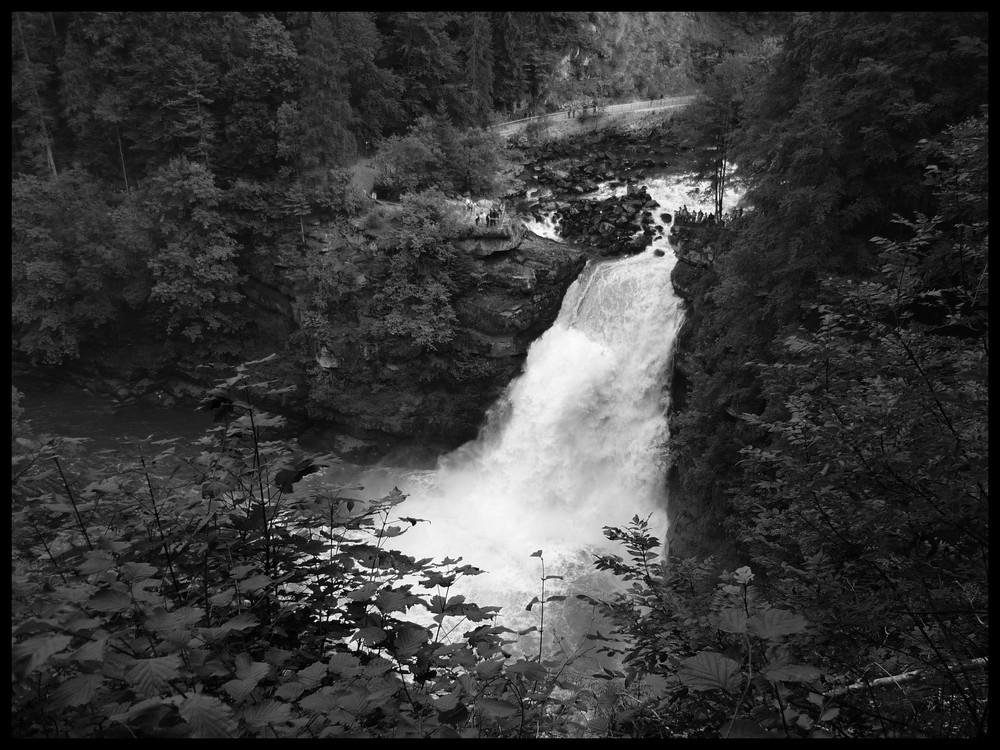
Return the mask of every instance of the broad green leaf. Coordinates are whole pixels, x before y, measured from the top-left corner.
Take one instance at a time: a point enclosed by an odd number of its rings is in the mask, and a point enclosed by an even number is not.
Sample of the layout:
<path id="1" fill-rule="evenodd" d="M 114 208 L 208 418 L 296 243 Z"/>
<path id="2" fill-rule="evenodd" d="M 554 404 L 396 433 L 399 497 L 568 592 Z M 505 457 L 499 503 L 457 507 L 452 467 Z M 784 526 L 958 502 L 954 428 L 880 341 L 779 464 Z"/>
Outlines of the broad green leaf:
<path id="1" fill-rule="evenodd" d="M 335 698 L 327 692 L 316 692 L 301 699 L 298 704 L 302 709 L 311 713 L 322 713 L 326 714 L 332 711 L 337 706 Z"/>
<path id="2" fill-rule="evenodd" d="M 98 481 L 92 482 L 86 486 L 83 490 L 84 493 L 96 492 L 101 493 L 112 493 L 120 491 L 121 488 L 115 478 L 110 478 L 97 482 Z"/>
<path id="3" fill-rule="evenodd" d="M 599 736 L 605 735 L 609 726 L 609 720 L 608 716 L 597 716 L 587 719 L 587 730 Z"/>
<path id="4" fill-rule="evenodd" d="M 232 577 L 237 580 L 241 580 L 258 568 L 256 566 L 248 565 L 240 565 L 233 568 L 231 572 Z"/>
<path id="5" fill-rule="evenodd" d="M 85 553 L 85 559 L 78 569 L 81 574 L 89 575 L 104 572 L 111 569 L 116 565 L 113 557 L 109 553 L 101 551 L 89 551 Z"/>
<path id="6" fill-rule="evenodd" d="M 65 649 L 72 642 L 72 637 L 67 635 L 57 635 L 53 636 L 36 636 L 12 647 L 12 671 L 18 679 L 22 679 L 33 672 L 42 665 L 53 655 Z"/>
<path id="7" fill-rule="evenodd" d="M 309 666 L 299 671 L 296 676 L 306 690 L 312 689 L 318 685 L 327 673 L 327 667 L 321 661 L 316 661 Z"/>
<path id="8" fill-rule="evenodd" d="M 163 699 L 157 698 L 151 698 L 132 705 L 124 712 L 108 714 L 108 720 L 124 724 L 138 719 L 142 719 L 152 713 L 157 713 L 166 710 Z"/>
<path id="9" fill-rule="evenodd" d="M 366 687 L 366 697 L 372 707 L 377 707 L 384 706 L 399 692 L 404 689 L 404 685 L 399 682 L 392 680 L 380 679 L 370 680 Z"/>
<path id="10" fill-rule="evenodd" d="M 17 636 L 49 632 L 55 624 L 59 622 L 58 619 L 43 619 L 32 617 L 23 622 L 14 630 L 13 634 Z"/>
<path id="11" fill-rule="evenodd" d="M 503 665 L 502 662 L 494 660 L 480 661 L 475 667 L 476 673 L 483 677 L 489 677 L 499 673 Z"/>
<path id="12" fill-rule="evenodd" d="M 185 607 L 169 612 L 162 610 L 157 611 L 146 622 L 147 627 L 159 633 L 168 633 L 185 628 L 198 622 L 205 616 L 205 610 L 199 607 Z"/>
<path id="13" fill-rule="evenodd" d="M 353 716 L 359 717 L 365 714 L 368 708 L 369 702 L 363 690 L 353 689 L 345 694 L 336 697 L 336 705 Z"/>
<path id="14" fill-rule="evenodd" d="M 247 613 L 241 613 L 231 618 L 224 623 L 222 627 L 232 630 L 242 631 L 260 624 L 258 618 L 254 615 Z"/>
<path id="15" fill-rule="evenodd" d="M 754 575 L 749 567 L 744 566 L 737 569 L 734 574 L 734 579 L 737 583 L 744 584 L 748 584 L 754 577 Z"/>
<path id="16" fill-rule="evenodd" d="M 328 667 L 329 671 L 346 677 L 352 677 L 365 671 L 365 668 L 361 666 L 358 658 L 354 655 L 342 652 L 332 654 L 328 662 Z"/>
<path id="17" fill-rule="evenodd" d="M 97 591 L 97 587 L 90 584 L 78 584 L 73 586 L 61 586 L 55 588 L 54 593 L 61 599 L 68 602 L 77 603 L 81 603 L 90 597 L 93 593 Z"/>
<path id="18" fill-rule="evenodd" d="M 430 634 L 426 628 L 416 627 L 407 627 L 398 633 L 393 644 L 393 651 L 397 657 L 406 657 L 415 654 L 429 639 Z"/>
<path id="19" fill-rule="evenodd" d="M 182 663 L 181 658 L 175 654 L 148 659 L 136 659 L 126 671 L 124 676 L 126 681 L 141 695 L 145 698 L 150 698 L 159 696 L 170 687 L 169 681 L 179 676 L 179 668 Z"/>
<path id="20" fill-rule="evenodd" d="M 378 609 L 385 614 L 396 611 L 405 611 L 413 598 L 412 596 L 402 592 L 383 589 L 375 598 L 375 604 Z"/>
<path id="21" fill-rule="evenodd" d="M 522 674 L 526 679 L 533 680 L 541 680 L 545 678 L 547 674 L 546 668 L 542 665 L 535 662 L 530 662 L 522 659 L 514 664 L 507 666 L 506 670 L 508 674 Z"/>
<path id="22" fill-rule="evenodd" d="M 287 701 L 294 701 L 303 693 L 305 689 L 302 683 L 297 681 L 293 681 L 281 685 L 275 692 L 275 696 Z"/>
<path id="23" fill-rule="evenodd" d="M 369 661 L 364 667 L 364 671 L 367 676 L 375 677 L 386 673 L 394 668 L 394 664 L 387 659 L 380 656 L 376 656 Z M 333 658 L 331 656 L 331 667 L 332 669 Z"/>
<path id="24" fill-rule="evenodd" d="M 267 662 L 276 666 L 281 666 L 294 656 L 295 652 L 279 648 L 271 647 L 265 652 L 264 657 Z"/>
<path id="25" fill-rule="evenodd" d="M 270 665 L 263 662 L 255 662 L 246 654 L 238 654 L 235 660 L 235 667 L 237 679 L 251 679 L 260 680 L 267 676 L 270 670 Z"/>
<path id="26" fill-rule="evenodd" d="M 387 635 L 386 631 L 378 627 L 370 626 L 361 629 L 355 634 L 353 640 L 357 640 L 366 645 L 375 645 L 385 640 Z"/>
<path id="27" fill-rule="evenodd" d="M 347 594 L 347 597 L 356 601 L 368 601 L 378 590 L 379 584 L 374 582 L 370 582 L 365 584 L 358 589 Z"/>
<path id="28" fill-rule="evenodd" d="M 234 679 L 228 681 L 222 685 L 222 689 L 236 702 L 241 703 L 253 692 L 259 682 L 259 679 Z"/>
<path id="29" fill-rule="evenodd" d="M 49 706 L 53 709 L 58 710 L 66 707 L 82 705 L 90 702 L 103 682 L 104 678 L 102 674 L 84 674 L 73 678 L 59 685 L 51 694 Z"/>
<path id="30" fill-rule="evenodd" d="M 101 550 L 115 554 L 118 554 L 130 549 L 133 545 L 129 542 L 123 541 L 115 536 L 110 537 L 100 534 L 95 541 L 95 545 Z"/>
<path id="31" fill-rule="evenodd" d="M 760 638 L 767 639 L 777 638 L 786 635 L 803 632 L 808 624 L 804 618 L 789 611 L 780 609 L 770 609 L 751 618 L 749 622 L 751 628 Z"/>
<path id="32" fill-rule="evenodd" d="M 708 620 L 710 625 L 720 631 L 731 633 L 741 634 L 747 632 L 747 615 L 743 610 L 729 608 L 719 613 L 709 613 Z"/>
<path id="33" fill-rule="evenodd" d="M 265 587 L 273 581 L 268 575 L 259 574 L 238 582 L 237 587 L 240 592 L 246 594 L 255 592 Z"/>
<path id="34" fill-rule="evenodd" d="M 765 678 L 773 682 L 783 681 L 786 682 L 812 682 L 819 679 L 821 674 L 818 670 L 812 667 L 804 665 L 788 664 L 778 664 L 773 666 L 768 666 L 764 668 L 763 674 Z"/>
<path id="35" fill-rule="evenodd" d="M 235 724 L 232 709 L 217 698 L 209 695 L 195 693 L 189 695 L 179 708 L 180 715 L 192 728 L 192 738 L 228 738 L 234 735 Z"/>
<path id="36" fill-rule="evenodd" d="M 236 593 L 235 587 L 229 587 L 223 591 L 210 597 L 209 602 L 212 606 L 219 607 L 228 606 L 232 601 Z"/>
<path id="37" fill-rule="evenodd" d="M 520 710 L 517 705 L 506 701 L 492 698 L 480 698 L 475 705 L 487 715 L 495 717 L 504 717 L 518 714 Z"/>
<path id="38" fill-rule="evenodd" d="M 268 700 L 257 704 L 245 706 L 242 712 L 242 718 L 249 726 L 260 727 L 268 725 L 282 724 L 290 719 L 290 708 L 289 704 L 274 700 Z"/>
<path id="39" fill-rule="evenodd" d="M 126 562 L 121 567 L 121 574 L 125 581 L 139 581 L 147 579 L 157 574 L 159 570 L 155 567 L 144 562 Z"/>
<path id="40" fill-rule="evenodd" d="M 727 692 L 732 692 L 740 685 L 739 675 L 740 665 L 735 661 L 716 652 L 701 652 L 695 656 L 683 660 L 678 675 L 683 684 L 696 691 L 721 689 Z"/>
<path id="41" fill-rule="evenodd" d="M 839 708 L 835 707 L 824 711 L 819 718 L 819 722 L 824 722 L 831 721 L 839 716 L 840 710 Z"/>
<path id="42" fill-rule="evenodd" d="M 107 638 L 102 638 L 96 641 L 88 641 L 70 656 L 71 660 L 78 662 L 101 662 L 104 658 L 107 642 Z"/>

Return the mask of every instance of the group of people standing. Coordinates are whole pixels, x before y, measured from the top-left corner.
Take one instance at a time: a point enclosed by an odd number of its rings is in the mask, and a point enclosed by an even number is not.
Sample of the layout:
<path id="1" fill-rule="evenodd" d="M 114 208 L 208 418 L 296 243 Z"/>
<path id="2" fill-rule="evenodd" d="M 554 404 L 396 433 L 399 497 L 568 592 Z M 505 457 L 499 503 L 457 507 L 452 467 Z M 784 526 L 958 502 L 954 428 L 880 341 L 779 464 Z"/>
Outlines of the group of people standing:
<path id="1" fill-rule="evenodd" d="M 689 210 L 685 203 L 675 214 L 675 219 L 674 223 L 678 225 L 704 225 L 702 224 L 714 225 L 717 221 L 722 224 L 733 219 L 742 217 L 743 213 L 743 208 L 733 209 L 725 213 L 722 217 L 718 217 L 713 213 L 706 213 L 701 210 L 695 211 Z"/>
<path id="2" fill-rule="evenodd" d="M 475 221 L 478 226 L 482 221 L 485 226 L 498 226 L 503 220 L 504 212 L 500 209 L 494 208 L 489 209 L 486 213 L 477 215 Z"/>
<path id="3" fill-rule="evenodd" d="M 568 105 L 566 109 L 567 113 L 567 118 L 571 120 L 574 116 L 581 115 L 587 115 L 588 109 L 594 114 L 596 114 L 598 109 L 598 104 L 596 99 L 588 103 L 586 102 L 579 103 L 577 102 L 573 102 Z"/>
<path id="4" fill-rule="evenodd" d="M 488 227 L 500 225 L 503 221 L 506 213 L 506 206 L 502 203 L 499 207 L 495 206 L 491 206 L 486 212 L 476 214 L 475 221 L 477 226 L 482 224 Z M 470 199 L 466 198 L 465 202 L 467 211 L 472 211 L 478 209 L 478 203 L 473 203 Z"/>

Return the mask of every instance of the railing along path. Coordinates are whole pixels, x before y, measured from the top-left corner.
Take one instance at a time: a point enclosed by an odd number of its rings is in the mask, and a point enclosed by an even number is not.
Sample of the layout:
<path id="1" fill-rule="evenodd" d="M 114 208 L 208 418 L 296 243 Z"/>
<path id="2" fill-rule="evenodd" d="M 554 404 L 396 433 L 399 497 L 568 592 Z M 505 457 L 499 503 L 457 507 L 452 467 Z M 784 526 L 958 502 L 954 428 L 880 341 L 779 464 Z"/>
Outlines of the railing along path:
<path id="1" fill-rule="evenodd" d="M 682 107 L 691 103 L 697 97 L 694 95 L 683 96 L 632 102 L 620 104 L 579 106 L 555 112 L 509 121 L 495 125 L 490 128 L 504 135 L 519 131 L 534 122 L 543 122 L 547 124 L 573 119 L 578 117 L 610 115 L 636 111 L 654 111 Z"/>

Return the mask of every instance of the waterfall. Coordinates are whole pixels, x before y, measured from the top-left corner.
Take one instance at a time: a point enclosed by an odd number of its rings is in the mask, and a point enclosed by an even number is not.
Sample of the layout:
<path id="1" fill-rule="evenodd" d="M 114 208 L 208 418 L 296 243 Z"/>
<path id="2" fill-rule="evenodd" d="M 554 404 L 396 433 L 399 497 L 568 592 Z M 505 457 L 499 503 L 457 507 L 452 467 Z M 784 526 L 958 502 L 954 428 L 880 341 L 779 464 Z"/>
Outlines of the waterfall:
<path id="1" fill-rule="evenodd" d="M 651 251 L 630 258 L 590 263 L 568 291 L 556 322 L 529 349 L 524 370 L 492 409 L 478 439 L 443 458 L 435 471 L 392 476 L 393 483 L 409 496 L 400 513 L 426 519 L 395 540 L 400 549 L 419 558 L 459 558 L 488 572 L 460 583 L 453 591 L 482 606 L 503 606 L 498 623 L 519 631 L 537 623 L 537 614 L 524 611 L 531 598 L 540 594 L 541 560 L 531 554 L 542 549 L 546 575 L 563 576 L 546 582 L 546 594 L 566 594 L 571 601 L 546 606 L 546 631 L 581 636 L 587 631 L 590 608 L 572 600 L 572 594 L 605 591 L 614 583 L 593 569 L 593 553 L 601 550 L 621 552 L 603 537 L 602 526 L 625 526 L 633 516 L 652 516 L 653 528 L 665 539 L 665 471 L 663 455 L 667 433 L 665 400 L 672 341 L 682 318 L 680 303 L 669 284 L 673 255 L 657 256 Z"/>
<path id="2" fill-rule="evenodd" d="M 613 260 L 591 261 L 567 292 L 556 322 L 530 347 L 523 371 L 491 409 L 478 439 L 442 458 L 434 471 L 372 472 L 360 481 L 370 490 L 397 487 L 410 496 L 401 507 L 403 515 L 427 519 L 393 540 L 398 548 L 418 558 L 457 558 L 488 572 L 459 582 L 448 595 L 461 594 L 478 605 L 504 607 L 495 623 L 519 630 L 538 624 L 538 611 L 525 612 L 525 606 L 540 593 L 541 560 L 532 554 L 542 549 L 546 575 L 559 576 L 546 582 L 546 594 L 566 594 L 569 600 L 545 608 L 546 642 L 556 630 L 579 641 L 591 626 L 589 609 L 572 598 L 573 593 L 605 594 L 616 582 L 593 568 L 594 552 L 625 552 L 603 536 L 603 526 L 626 526 L 633 516 L 651 516 L 651 527 L 665 543 L 666 525 L 665 463 L 667 390 L 674 339 L 682 319 L 682 308 L 669 280 L 675 257 L 667 241 L 668 225 L 643 254 Z M 701 202 L 678 181 L 654 180 L 649 193 L 671 214 L 683 202 L 694 206 Z"/>

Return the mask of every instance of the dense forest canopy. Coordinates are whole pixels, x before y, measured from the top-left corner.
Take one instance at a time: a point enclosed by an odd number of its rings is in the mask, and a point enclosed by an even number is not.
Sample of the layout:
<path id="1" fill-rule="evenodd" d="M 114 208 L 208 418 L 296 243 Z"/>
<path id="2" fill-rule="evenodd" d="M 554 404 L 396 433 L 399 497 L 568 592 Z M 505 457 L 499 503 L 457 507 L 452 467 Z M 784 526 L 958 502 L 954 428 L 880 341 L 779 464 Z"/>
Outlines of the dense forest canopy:
<path id="1" fill-rule="evenodd" d="M 77 455 L 77 441 L 32 435 L 13 391 L 13 737 L 240 736 L 987 737 L 988 731 L 988 16 L 985 12 L 703 14 L 703 22 L 782 34 L 736 50 L 689 41 L 698 53 L 678 67 L 628 79 L 593 34 L 655 28 L 657 14 L 453 12 L 118 13 L 16 12 L 12 14 L 12 350 L 35 364 L 66 364 L 99 347 L 242 364 L 203 399 L 220 423 L 190 455 L 164 443 L 113 467 Z M 430 383 L 474 382 L 478 365 L 452 357 L 456 290 L 477 278 L 468 257 L 456 250 L 450 196 L 500 197 L 510 192 L 519 155 L 483 126 L 587 97 L 686 93 L 697 86 L 701 97 L 667 129 L 713 186 L 718 209 L 729 180 L 742 181 L 745 213 L 684 240 L 674 274 L 691 306 L 678 346 L 669 446 L 671 525 L 686 532 L 665 560 L 643 519 L 604 532 L 625 551 L 594 560 L 624 583 L 622 592 L 577 597 L 611 620 L 615 632 L 588 635 L 618 666 L 598 674 L 576 673 L 573 654 L 509 654 L 510 632 L 491 623 L 496 608 L 448 595 L 452 583 L 477 571 L 457 561 L 415 560 L 393 550 L 403 496 L 348 502 L 320 471 L 332 461 L 274 437 L 283 420 L 262 412 L 322 350 L 341 345 L 375 383 L 392 351 L 420 357 Z M 254 284 L 294 285 L 303 303 L 280 356 L 251 361 L 264 334 L 247 300 Z M 395 188 L 402 210 L 369 207 L 349 171 L 359 157 L 371 155 L 378 179 Z M 379 248 L 348 245 L 327 253 L 310 238 L 316 228 L 379 237 Z M 328 376 L 308 394 L 317 413 L 344 396 L 343 382 Z M 679 41 L 664 33 L 659 59 L 678 59 Z M 408 612 L 419 603 L 434 616 L 431 628 Z M 538 608 L 566 606 L 542 590 Z"/>

